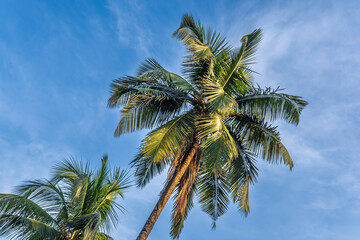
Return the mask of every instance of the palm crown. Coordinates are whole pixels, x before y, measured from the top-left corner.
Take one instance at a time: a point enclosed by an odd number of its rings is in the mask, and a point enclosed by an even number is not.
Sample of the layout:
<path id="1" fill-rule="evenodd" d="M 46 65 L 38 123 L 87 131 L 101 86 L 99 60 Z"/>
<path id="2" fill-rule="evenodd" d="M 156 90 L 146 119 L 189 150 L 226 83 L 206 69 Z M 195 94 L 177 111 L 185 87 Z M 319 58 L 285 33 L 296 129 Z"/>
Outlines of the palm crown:
<path id="1" fill-rule="evenodd" d="M 281 93 L 279 89 L 262 89 L 253 85 L 253 72 L 250 67 L 254 60 L 254 55 L 261 38 L 261 30 L 257 29 L 242 38 L 240 48 L 231 48 L 223 36 L 197 22 L 189 15 L 184 15 L 179 28 L 172 35 L 185 44 L 188 53 L 183 64 L 183 77 L 167 71 L 155 59 L 147 59 L 140 67 L 136 76 L 125 76 L 113 81 L 111 88 L 111 96 L 108 103 L 110 107 L 123 107 L 121 111 L 121 119 L 114 134 L 119 135 L 146 128 L 153 129 L 142 142 L 139 154 L 132 162 L 138 186 L 143 187 L 156 174 L 169 167 L 168 177 L 163 194 L 165 201 L 175 189 L 171 236 L 179 237 L 185 219 L 193 205 L 194 193 L 198 196 L 202 209 L 212 217 L 214 224 L 218 217 L 224 214 L 231 198 L 246 215 L 249 211 L 249 184 L 256 182 L 257 172 L 255 159 L 259 157 L 271 163 L 283 163 L 292 168 L 293 164 L 291 157 L 281 141 L 278 130 L 268 123 L 278 119 L 283 119 L 292 124 L 298 124 L 301 112 L 307 103 L 299 97 Z M 144 225 L 143 231 L 149 232 Z"/>
<path id="2" fill-rule="evenodd" d="M 109 231 L 110 227 L 117 222 L 118 218 L 116 210 L 122 207 L 115 201 L 118 196 L 123 196 L 123 192 L 128 186 L 128 179 L 125 172 L 118 169 L 110 171 L 107 165 L 107 155 L 102 160 L 102 165 L 100 169 L 94 172 L 89 170 L 89 167 L 74 160 L 67 160 L 58 165 L 54 169 L 54 177 L 50 180 L 39 180 L 29 181 L 24 184 L 17 187 L 17 194 L 0 194 L 0 235 L 5 235 L 12 239 L 45 240 L 64 240 L 68 239 L 81 240 L 108 240 L 113 239 L 104 232 Z"/>

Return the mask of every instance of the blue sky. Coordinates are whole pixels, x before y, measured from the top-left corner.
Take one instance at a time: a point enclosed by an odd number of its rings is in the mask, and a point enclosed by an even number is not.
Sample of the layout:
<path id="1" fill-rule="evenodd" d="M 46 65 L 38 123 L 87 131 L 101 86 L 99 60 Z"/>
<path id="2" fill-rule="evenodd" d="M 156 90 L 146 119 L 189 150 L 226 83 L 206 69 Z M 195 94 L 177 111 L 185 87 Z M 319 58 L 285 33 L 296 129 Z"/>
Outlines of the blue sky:
<path id="1" fill-rule="evenodd" d="M 8 192 L 23 180 L 46 177 L 51 167 L 65 157 L 72 155 L 91 162 L 92 166 L 99 165 L 101 156 L 107 152 L 112 166 L 127 167 L 146 131 L 114 138 L 113 133 L 119 117 L 118 110 L 108 109 L 106 105 L 111 80 L 120 76 L 134 73 L 139 63 L 147 57 L 153 57 L 170 70 L 178 72 L 184 51 L 181 43 L 170 37 L 178 26 L 183 13 L 191 13 L 204 23 L 224 33 L 233 45 L 238 45 L 242 36 L 261 26 L 264 32 L 264 39 L 259 50 L 254 69 L 260 73 L 255 79 L 262 86 L 281 86 L 289 93 L 303 96 L 310 103 L 303 113 L 300 125 L 296 127 L 279 122 L 283 141 L 292 155 L 295 165 L 292 173 L 284 166 L 269 165 L 259 160 L 260 175 L 258 183 L 250 189 L 250 215 L 245 219 L 233 206 L 218 220 L 216 232 L 211 230 L 211 219 L 196 205 L 190 214 L 180 239 L 243 239 L 252 240 L 307 239 L 348 240 L 357 239 L 360 234 L 360 163 L 358 159 L 360 92 L 360 1 L 141 1 L 70 1 L 23 1 L 1 0 L 0 8 L 0 192 Z M 131 188 L 121 202 L 127 209 L 117 229 L 111 234 L 117 239 L 134 239 L 154 205 L 162 186 L 165 176 L 158 176 L 144 189 Z M 170 203 L 159 218 L 149 239 L 169 239 Z"/>

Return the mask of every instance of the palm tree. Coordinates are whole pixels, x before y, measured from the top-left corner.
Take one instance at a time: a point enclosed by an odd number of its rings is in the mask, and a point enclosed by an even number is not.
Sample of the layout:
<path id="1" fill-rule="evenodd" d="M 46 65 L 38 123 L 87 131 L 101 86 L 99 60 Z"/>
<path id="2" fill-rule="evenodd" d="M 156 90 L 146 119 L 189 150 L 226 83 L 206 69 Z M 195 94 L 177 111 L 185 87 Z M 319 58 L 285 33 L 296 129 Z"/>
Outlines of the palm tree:
<path id="1" fill-rule="evenodd" d="M 128 186 L 128 178 L 126 172 L 119 169 L 109 170 L 107 163 L 108 158 L 105 156 L 101 159 L 102 163 L 101 168 L 96 171 L 90 171 L 88 166 L 72 159 L 66 160 L 54 167 L 54 177 L 50 180 L 43 179 L 39 180 L 29 181 L 24 184 L 17 187 L 17 194 L 0 194 L 0 236 L 6 236 L 12 239 L 37 240 L 108 240 L 113 239 L 106 233 L 118 220 L 117 209 L 122 210 L 122 207 L 115 201 L 118 196 L 123 197 L 123 192 Z"/>
<path id="2" fill-rule="evenodd" d="M 292 168 L 293 162 L 287 150 L 281 141 L 278 130 L 268 123 L 281 118 L 292 124 L 298 124 L 301 112 L 307 103 L 300 97 L 282 93 L 281 89 L 261 88 L 253 83 L 252 71 L 250 67 L 254 60 L 254 55 L 261 39 L 261 30 L 257 29 L 242 38 L 240 48 L 231 48 L 223 36 L 195 21 L 191 15 L 185 14 L 178 29 L 172 35 L 183 42 L 188 52 L 183 64 L 183 77 L 165 70 L 155 59 L 147 59 L 140 67 L 136 76 L 125 76 L 113 81 L 111 88 L 111 96 L 108 102 L 109 107 L 122 107 L 120 121 L 115 132 L 117 136 L 146 128 L 153 129 L 142 142 L 140 152 L 132 162 L 134 167 L 138 187 L 143 187 L 156 175 L 168 167 L 168 176 L 160 198 L 137 238 L 139 240 L 146 239 L 169 198 L 174 191 L 174 204 L 172 214 L 171 236 L 176 239 L 182 230 L 184 221 L 193 205 L 194 193 L 198 196 L 202 209 L 212 217 L 214 228 L 216 219 L 227 211 L 230 197 L 246 215 L 249 211 L 249 185 L 255 182 L 257 175 L 256 158 L 262 158 L 271 163 L 283 163 Z"/>

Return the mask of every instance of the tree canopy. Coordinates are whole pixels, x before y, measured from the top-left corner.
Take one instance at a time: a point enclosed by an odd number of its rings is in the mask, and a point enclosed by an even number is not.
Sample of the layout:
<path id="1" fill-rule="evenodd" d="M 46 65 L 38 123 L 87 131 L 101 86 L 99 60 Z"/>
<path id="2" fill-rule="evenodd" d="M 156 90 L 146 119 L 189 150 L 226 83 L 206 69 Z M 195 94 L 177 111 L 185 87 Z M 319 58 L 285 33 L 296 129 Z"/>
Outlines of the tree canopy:
<path id="1" fill-rule="evenodd" d="M 0 235 L 9 237 L 11 239 L 38 240 L 64 240 L 68 239 L 79 240 L 109 240 L 113 239 L 107 233 L 112 226 L 116 225 L 119 219 L 117 210 L 122 210 L 122 207 L 116 201 L 118 197 L 123 197 L 124 192 L 129 186 L 129 179 L 126 172 L 118 168 L 110 169 L 107 163 L 109 157 L 105 156 L 101 159 L 102 166 L 95 171 L 90 170 L 89 165 L 72 159 L 65 160 L 53 168 L 53 176 L 50 180 L 44 179 L 28 181 L 16 188 L 16 194 L 0 194 Z"/>

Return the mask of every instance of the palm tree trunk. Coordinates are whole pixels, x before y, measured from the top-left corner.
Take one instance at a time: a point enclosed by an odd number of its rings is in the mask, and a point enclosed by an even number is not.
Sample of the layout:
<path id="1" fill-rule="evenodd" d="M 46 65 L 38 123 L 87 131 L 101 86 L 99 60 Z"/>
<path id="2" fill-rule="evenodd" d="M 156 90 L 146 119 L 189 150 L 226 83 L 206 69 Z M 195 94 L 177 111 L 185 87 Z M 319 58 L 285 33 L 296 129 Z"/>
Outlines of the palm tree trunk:
<path id="1" fill-rule="evenodd" d="M 196 152 L 198 148 L 198 144 L 196 143 L 195 143 L 192 148 L 186 156 L 185 160 L 181 167 L 180 168 L 170 180 L 170 181 L 165 187 L 157 203 L 152 212 L 148 218 L 144 226 L 139 234 L 137 238 L 137 240 L 146 240 L 159 216 L 175 188 L 178 183 L 184 174 L 192 159 L 193 159 Z"/>

